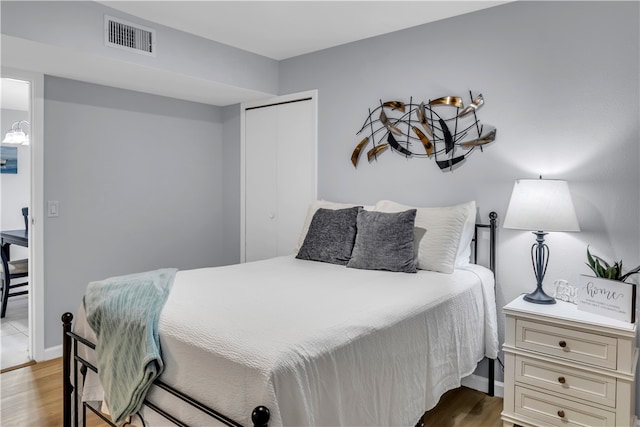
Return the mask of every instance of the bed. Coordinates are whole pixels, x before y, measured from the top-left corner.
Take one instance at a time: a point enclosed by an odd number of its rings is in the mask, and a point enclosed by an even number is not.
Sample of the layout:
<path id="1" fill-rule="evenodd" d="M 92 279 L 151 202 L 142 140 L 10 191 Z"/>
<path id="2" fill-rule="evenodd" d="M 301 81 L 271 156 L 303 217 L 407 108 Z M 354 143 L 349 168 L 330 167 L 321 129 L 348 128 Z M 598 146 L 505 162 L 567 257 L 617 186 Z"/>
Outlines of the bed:
<path id="1" fill-rule="evenodd" d="M 299 259 L 306 246 L 303 236 L 313 232 L 316 207 L 310 210 L 296 255 L 230 266 L 178 271 L 158 324 L 165 369 L 145 398 L 145 407 L 140 413 L 145 425 L 358 425 L 414 425 L 424 412 L 434 407 L 443 393 L 460 385 L 460 379 L 472 373 L 482 358 L 496 359 L 498 350 L 493 271 L 496 215 L 492 212 L 489 223 L 472 226 L 473 245 L 462 242 L 456 252 L 474 249 L 472 259 L 477 259 L 478 230 L 489 230 L 489 268 L 474 264 L 456 265 L 450 273 L 416 268 L 415 275 L 368 268 L 347 268 L 343 265 Z M 90 410 L 101 416 L 102 389 L 95 371 L 95 338 L 81 305 L 72 329 L 72 314 L 64 313 L 64 425 L 77 425 Z M 398 213 L 406 207 L 387 204 L 377 208 Z M 493 395 L 493 363 L 490 363 L 489 394 Z M 141 419 L 133 424 L 144 425 Z"/>

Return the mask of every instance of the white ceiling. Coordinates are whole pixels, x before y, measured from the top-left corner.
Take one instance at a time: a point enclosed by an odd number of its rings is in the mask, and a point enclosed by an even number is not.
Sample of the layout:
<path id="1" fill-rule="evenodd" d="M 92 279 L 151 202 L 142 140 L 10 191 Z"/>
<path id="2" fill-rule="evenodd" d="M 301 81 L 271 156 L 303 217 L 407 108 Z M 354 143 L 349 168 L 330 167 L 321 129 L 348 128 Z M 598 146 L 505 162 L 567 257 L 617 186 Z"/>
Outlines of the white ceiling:
<path id="1" fill-rule="evenodd" d="M 415 1 L 218 1 L 210 0 L 190 1 L 140 0 L 98 1 L 102 4 L 148 21 L 173 28 L 274 59 L 280 60 L 478 10 L 495 6 L 510 1 L 433 1 L 429 0 Z M 138 64 L 110 60 L 98 56 L 78 55 L 74 49 L 3 35 L 3 65 L 67 78 L 208 104 L 222 106 L 264 98 L 269 94 L 212 81 L 179 75 L 167 70 L 151 69 Z M 2 103 L 3 108 L 13 102 L 8 95 L 9 91 L 3 90 Z"/>
<path id="2" fill-rule="evenodd" d="M 355 41 L 502 4 L 509 1 L 325 1 L 237 1 L 98 1 L 107 6 L 144 19 L 274 59 L 280 60 Z"/>

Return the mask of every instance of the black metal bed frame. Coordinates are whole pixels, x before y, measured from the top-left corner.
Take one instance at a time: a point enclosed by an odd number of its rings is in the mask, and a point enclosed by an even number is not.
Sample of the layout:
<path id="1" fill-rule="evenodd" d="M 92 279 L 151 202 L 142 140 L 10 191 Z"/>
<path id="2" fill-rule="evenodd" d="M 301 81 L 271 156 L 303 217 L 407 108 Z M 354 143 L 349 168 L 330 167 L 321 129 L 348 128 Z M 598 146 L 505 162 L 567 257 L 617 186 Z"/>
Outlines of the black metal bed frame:
<path id="1" fill-rule="evenodd" d="M 95 344 L 72 332 L 73 315 L 67 312 L 62 315 L 63 335 L 63 427 L 78 427 L 79 400 L 76 394 L 81 374 L 83 381 L 88 369 L 97 373 L 97 367 L 78 355 L 78 346 L 83 345 L 95 351 Z M 152 384 L 225 425 L 233 427 L 242 427 L 242 425 L 221 413 L 207 406 L 163 382 L 158 378 Z M 489 224 L 476 224 L 473 239 L 473 261 L 477 263 L 478 229 L 483 228 L 488 228 L 490 233 L 489 250 L 489 269 L 495 274 L 496 253 L 495 249 L 497 222 L 497 213 L 492 211 L 489 215 Z M 251 416 L 253 427 L 267 427 L 270 417 L 269 409 L 264 406 L 257 406 L 253 411 Z M 110 426 L 117 427 L 112 421 L 103 415 L 98 404 L 94 402 L 82 402 L 83 420 L 83 425 L 86 425 L 86 411 L 90 410 Z M 186 424 L 145 398 L 144 405 L 179 426 L 188 426 Z M 494 396 L 495 378 L 495 359 L 489 359 L 488 386 L 488 396 Z"/>

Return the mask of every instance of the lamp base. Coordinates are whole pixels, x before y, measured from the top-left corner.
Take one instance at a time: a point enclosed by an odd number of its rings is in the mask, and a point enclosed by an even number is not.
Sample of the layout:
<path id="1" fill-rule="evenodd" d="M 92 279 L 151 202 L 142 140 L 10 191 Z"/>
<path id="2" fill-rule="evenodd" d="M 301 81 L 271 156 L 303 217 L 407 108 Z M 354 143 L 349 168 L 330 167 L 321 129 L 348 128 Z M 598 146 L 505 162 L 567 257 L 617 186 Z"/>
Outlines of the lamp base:
<path id="1" fill-rule="evenodd" d="M 542 289 L 541 287 L 537 287 L 536 290 L 528 294 L 523 297 L 524 300 L 532 303 L 541 304 L 555 304 L 556 300 L 552 297 L 548 296 Z"/>

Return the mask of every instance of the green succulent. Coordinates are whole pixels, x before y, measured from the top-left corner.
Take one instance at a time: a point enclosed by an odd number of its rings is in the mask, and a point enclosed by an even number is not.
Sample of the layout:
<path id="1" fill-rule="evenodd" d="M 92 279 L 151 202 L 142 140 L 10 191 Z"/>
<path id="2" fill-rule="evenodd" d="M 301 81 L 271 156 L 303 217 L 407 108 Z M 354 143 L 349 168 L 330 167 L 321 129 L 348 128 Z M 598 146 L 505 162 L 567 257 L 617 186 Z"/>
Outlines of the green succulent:
<path id="1" fill-rule="evenodd" d="M 611 265 L 600 257 L 591 254 L 587 246 L 587 255 L 588 263 L 584 263 L 590 267 L 597 277 L 624 282 L 629 276 L 640 272 L 640 265 L 625 274 L 622 274 L 622 260 L 616 262 Z"/>

